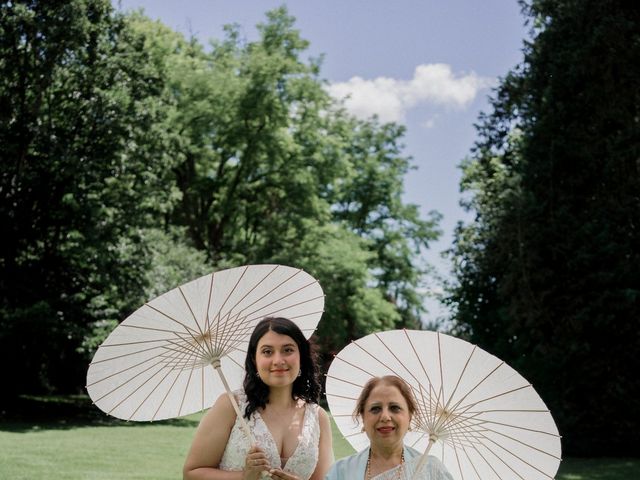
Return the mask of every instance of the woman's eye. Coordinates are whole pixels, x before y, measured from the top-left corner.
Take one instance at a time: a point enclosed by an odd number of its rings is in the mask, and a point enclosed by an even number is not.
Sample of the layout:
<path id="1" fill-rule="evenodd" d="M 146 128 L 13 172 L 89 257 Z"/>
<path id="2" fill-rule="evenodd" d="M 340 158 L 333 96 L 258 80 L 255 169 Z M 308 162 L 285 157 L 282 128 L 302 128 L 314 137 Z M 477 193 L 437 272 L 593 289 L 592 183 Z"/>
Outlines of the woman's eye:
<path id="1" fill-rule="evenodd" d="M 376 413 L 380 411 L 380 407 L 371 407 L 369 412 Z"/>

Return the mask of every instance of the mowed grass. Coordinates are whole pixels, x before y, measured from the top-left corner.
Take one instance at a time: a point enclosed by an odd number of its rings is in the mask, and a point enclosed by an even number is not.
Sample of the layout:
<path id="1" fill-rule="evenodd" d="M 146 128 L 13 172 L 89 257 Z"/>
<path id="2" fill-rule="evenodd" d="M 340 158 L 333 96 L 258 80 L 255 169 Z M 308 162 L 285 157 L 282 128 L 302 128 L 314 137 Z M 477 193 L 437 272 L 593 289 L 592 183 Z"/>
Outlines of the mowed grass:
<path id="1" fill-rule="evenodd" d="M 193 431 L 194 425 L 158 425 L 73 427 L 66 429 L 28 428 L 16 428 L 0 431 L 0 448 L 2 452 L 0 464 L 0 479 L 31 479 L 40 478 L 63 479 L 179 479 L 182 475 L 181 469 Z"/>
<path id="2" fill-rule="evenodd" d="M 0 423 L 0 479 L 33 479 L 37 478 L 64 479 L 159 479 L 182 479 L 182 465 L 201 415 L 197 414 L 179 419 L 152 423 L 124 422 L 105 415 L 92 405 L 86 396 L 35 398 L 25 397 L 14 410 L 3 411 Z"/>
<path id="3" fill-rule="evenodd" d="M 0 422 L 0 478 L 13 480 L 41 478 L 56 480 L 106 480 L 133 479 L 176 480 L 182 478 L 182 465 L 201 415 L 197 414 L 180 419 L 153 423 L 124 422 L 106 416 L 95 409 L 86 407 L 86 397 L 75 397 L 68 401 L 67 408 L 60 408 L 60 402 L 46 402 L 30 399 L 39 408 L 12 415 L 5 411 Z M 640 479 L 640 461 L 636 459 L 580 459 L 570 458 L 563 461 L 556 480 L 623 480 Z M 334 453 L 337 459 L 355 452 L 333 425 Z"/>

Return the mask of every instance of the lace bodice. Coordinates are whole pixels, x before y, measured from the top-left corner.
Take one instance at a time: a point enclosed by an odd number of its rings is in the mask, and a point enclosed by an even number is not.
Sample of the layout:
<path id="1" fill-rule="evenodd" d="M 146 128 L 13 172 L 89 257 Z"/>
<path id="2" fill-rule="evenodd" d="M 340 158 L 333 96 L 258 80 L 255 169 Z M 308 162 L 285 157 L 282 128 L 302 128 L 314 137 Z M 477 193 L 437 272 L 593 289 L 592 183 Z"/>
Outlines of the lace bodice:
<path id="1" fill-rule="evenodd" d="M 314 472 L 318 459 L 320 430 L 317 404 L 306 403 L 303 424 L 296 449 L 283 466 L 282 469 L 298 476 L 303 480 L 309 479 Z M 240 418 L 236 418 L 219 466 L 220 470 L 243 470 L 247 453 L 250 447 L 250 443 L 243 432 Z M 255 438 L 257 444 L 264 450 L 271 465 L 275 467 L 281 466 L 281 461 L 275 440 L 259 413 L 255 411 L 247 422 L 248 426 Z M 246 405 L 246 397 L 243 392 L 236 391 L 234 395 L 238 401 L 240 411 L 244 412 Z"/>

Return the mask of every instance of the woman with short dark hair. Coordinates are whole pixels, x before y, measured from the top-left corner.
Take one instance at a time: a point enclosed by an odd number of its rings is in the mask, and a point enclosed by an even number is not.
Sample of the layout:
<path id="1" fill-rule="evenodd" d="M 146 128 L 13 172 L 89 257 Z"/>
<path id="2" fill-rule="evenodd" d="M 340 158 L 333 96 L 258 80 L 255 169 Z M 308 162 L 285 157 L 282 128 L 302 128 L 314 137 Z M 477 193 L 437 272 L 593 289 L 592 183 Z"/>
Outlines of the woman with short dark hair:
<path id="1" fill-rule="evenodd" d="M 378 476 L 401 479 L 408 478 L 404 471 L 405 463 L 421 456 L 420 452 L 404 444 L 404 438 L 411 425 L 412 418 L 416 410 L 416 404 L 410 388 L 401 378 L 391 375 L 371 378 L 364 386 L 360 394 L 353 414 L 356 421 L 362 420 L 363 429 L 370 441 L 370 446 L 363 451 L 337 461 L 327 474 L 326 480 L 371 480 Z M 429 459 L 419 478 L 433 480 L 453 480 L 443 464 L 435 457 L 429 455 Z"/>

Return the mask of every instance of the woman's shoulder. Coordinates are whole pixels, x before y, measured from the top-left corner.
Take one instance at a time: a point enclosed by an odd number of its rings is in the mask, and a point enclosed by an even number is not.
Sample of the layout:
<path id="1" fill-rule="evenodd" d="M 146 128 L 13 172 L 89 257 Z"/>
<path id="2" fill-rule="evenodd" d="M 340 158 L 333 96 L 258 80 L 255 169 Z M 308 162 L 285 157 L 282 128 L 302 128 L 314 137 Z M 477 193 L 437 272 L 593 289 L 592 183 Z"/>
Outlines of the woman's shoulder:
<path id="1" fill-rule="evenodd" d="M 247 395 L 243 389 L 238 389 L 231 392 L 234 397 L 238 403 L 246 403 L 247 399 Z M 226 393 L 222 395 L 228 395 Z"/>
<path id="2" fill-rule="evenodd" d="M 317 402 L 303 399 L 301 398 L 296 398 L 298 408 L 305 408 L 306 412 L 311 412 L 311 416 L 319 420 L 320 422 L 325 421 L 329 421 L 329 415 Z"/>
<path id="3" fill-rule="evenodd" d="M 404 448 L 405 456 L 406 459 L 412 459 L 422 455 L 422 453 L 415 449 L 405 444 Z"/>
<path id="4" fill-rule="evenodd" d="M 410 460 L 419 457 L 423 456 L 423 453 L 407 445 L 404 446 L 405 452 L 405 459 Z M 428 455 L 429 461 L 436 464 L 441 465 L 442 463 L 438 458 L 432 455 Z"/>
<path id="5" fill-rule="evenodd" d="M 405 458 L 407 459 L 411 459 L 422 456 L 424 452 L 421 452 L 405 444 L 404 448 L 405 454 Z M 437 463 L 441 463 L 439 459 L 436 457 L 432 455 L 428 455 L 429 460 L 430 459 L 435 459 L 433 460 Z"/>
<path id="6" fill-rule="evenodd" d="M 369 448 L 367 448 L 363 450 L 342 458 L 336 461 L 335 464 L 343 464 L 356 463 L 363 458 L 363 457 L 368 458 L 369 452 Z"/>
<path id="7" fill-rule="evenodd" d="M 362 451 L 342 458 L 334 462 L 326 477 L 327 480 L 348 479 L 357 474 L 357 471 L 364 465 L 366 465 L 366 459 L 368 456 L 368 448 Z"/>
<path id="8" fill-rule="evenodd" d="M 219 395 L 213 406 L 220 404 L 225 406 L 229 408 L 233 408 L 232 404 L 231 397 L 232 396 L 238 404 L 246 403 L 247 399 L 246 395 L 243 390 L 240 389 L 232 391 L 231 393 L 224 392 Z"/>
<path id="9" fill-rule="evenodd" d="M 326 411 L 316 402 L 315 401 L 311 401 L 298 398 L 297 400 L 299 406 L 304 406 L 305 408 L 310 410 L 319 415 L 327 415 Z"/>
<path id="10" fill-rule="evenodd" d="M 319 405 L 317 404 L 311 404 L 309 405 L 313 405 L 313 409 L 317 412 L 318 417 L 323 421 L 329 421 L 329 416 L 326 410 Z"/>
<path id="11" fill-rule="evenodd" d="M 204 427 L 219 428 L 222 426 L 232 426 L 236 419 L 236 414 L 235 409 L 228 394 L 224 393 L 219 395 L 211 407 L 203 416 L 200 423 Z"/>
<path id="12" fill-rule="evenodd" d="M 442 462 L 438 457 L 431 455 L 427 455 L 427 464 L 430 478 L 440 478 L 452 480 L 451 476 Z M 405 456 L 406 460 L 410 461 L 422 456 L 424 454 L 416 450 L 411 447 L 405 445 Z"/>

